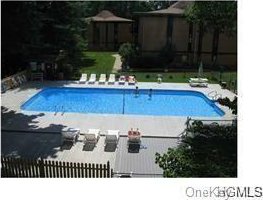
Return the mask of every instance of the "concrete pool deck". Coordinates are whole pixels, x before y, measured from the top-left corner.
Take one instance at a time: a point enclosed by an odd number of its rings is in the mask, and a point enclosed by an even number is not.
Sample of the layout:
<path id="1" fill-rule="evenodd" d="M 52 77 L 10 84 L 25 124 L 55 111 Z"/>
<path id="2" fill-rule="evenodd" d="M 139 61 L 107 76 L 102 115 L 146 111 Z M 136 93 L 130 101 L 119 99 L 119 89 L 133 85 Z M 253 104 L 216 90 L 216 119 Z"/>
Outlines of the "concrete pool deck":
<path id="1" fill-rule="evenodd" d="M 42 82 L 28 82 L 16 89 L 10 90 L 5 93 L 1 94 L 2 100 L 2 105 L 1 109 L 2 117 L 2 130 L 18 130 L 44 132 L 58 132 L 67 127 L 73 127 L 80 128 L 82 134 L 91 128 L 96 128 L 101 129 L 102 133 L 107 130 L 112 129 L 119 129 L 122 135 L 127 135 L 128 130 L 131 128 L 139 128 L 143 136 L 168 137 L 178 137 L 184 132 L 185 128 L 186 117 L 166 116 L 155 116 L 133 115 L 103 114 L 62 113 L 57 113 L 55 116 L 54 112 L 41 112 L 21 111 L 20 106 L 31 97 L 45 87 L 58 86 L 64 87 L 101 88 L 135 88 L 135 86 L 127 85 L 119 85 L 116 82 L 115 85 L 101 84 L 96 83 L 92 85 L 88 84 L 80 84 L 76 81 L 46 81 Z M 207 95 L 212 91 L 216 91 L 224 97 L 234 98 L 235 94 L 228 90 L 223 89 L 217 84 L 211 84 L 206 88 L 194 88 L 185 83 L 164 83 L 160 84 L 154 83 L 148 83 L 139 83 L 135 85 L 142 89 L 161 89 L 184 90 L 192 90 L 201 92 Z M 233 117 L 230 110 L 226 107 L 218 105 L 225 113 L 224 117 L 204 118 L 200 118 L 198 119 L 221 120 L 231 120 Z"/>

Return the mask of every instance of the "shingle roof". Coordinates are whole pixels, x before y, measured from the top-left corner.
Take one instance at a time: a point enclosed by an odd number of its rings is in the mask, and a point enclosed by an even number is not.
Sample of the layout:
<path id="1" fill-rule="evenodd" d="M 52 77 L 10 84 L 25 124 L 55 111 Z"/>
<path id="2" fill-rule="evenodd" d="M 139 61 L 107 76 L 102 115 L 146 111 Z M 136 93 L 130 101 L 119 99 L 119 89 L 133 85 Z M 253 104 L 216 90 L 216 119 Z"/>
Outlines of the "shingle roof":
<path id="1" fill-rule="evenodd" d="M 173 4 L 169 7 L 167 9 L 163 9 L 154 11 L 144 12 L 137 12 L 137 14 L 150 15 L 181 15 L 183 14 L 185 9 L 194 2 L 192 1 L 179 1 Z"/>
<path id="2" fill-rule="evenodd" d="M 107 10 L 103 10 L 100 12 L 95 16 L 87 18 L 87 20 L 89 20 L 97 22 L 131 22 L 134 20 L 119 17 L 114 15 L 113 13 Z"/>

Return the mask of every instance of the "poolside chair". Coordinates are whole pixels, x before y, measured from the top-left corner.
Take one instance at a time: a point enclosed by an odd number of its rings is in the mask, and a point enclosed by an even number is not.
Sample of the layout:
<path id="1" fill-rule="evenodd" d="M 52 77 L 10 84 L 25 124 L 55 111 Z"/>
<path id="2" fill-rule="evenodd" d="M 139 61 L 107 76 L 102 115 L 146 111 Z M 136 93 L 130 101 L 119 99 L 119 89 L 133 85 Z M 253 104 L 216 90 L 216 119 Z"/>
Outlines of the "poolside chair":
<path id="1" fill-rule="evenodd" d="M 201 83 L 208 82 L 208 79 L 206 78 L 191 78 L 188 80 L 192 82 L 196 82 L 200 83 L 201 81 Z"/>
<path id="2" fill-rule="evenodd" d="M 110 74 L 108 81 L 108 84 L 114 84 L 115 82 L 115 74 Z"/>
<path id="3" fill-rule="evenodd" d="M 88 82 L 90 84 L 94 84 L 96 81 L 96 74 L 91 74 Z"/>
<path id="4" fill-rule="evenodd" d="M 61 132 L 62 136 L 61 141 L 62 139 L 62 144 L 67 141 L 70 142 L 72 142 L 73 146 L 74 145 L 80 133 L 80 129 L 74 128 L 69 128 L 65 130 L 62 130 Z"/>
<path id="5" fill-rule="evenodd" d="M 189 81 L 190 86 L 193 87 L 207 87 L 208 85 L 208 79 L 204 78 L 190 78 Z"/>
<path id="6" fill-rule="evenodd" d="M 106 146 L 108 144 L 115 144 L 117 148 L 118 146 L 118 144 L 120 132 L 119 130 L 107 130 L 105 136 L 105 141 L 104 146 Z"/>
<path id="7" fill-rule="evenodd" d="M 80 83 L 86 83 L 87 79 L 87 74 L 82 74 L 80 79 L 79 82 Z"/>
<path id="8" fill-rule="evenodd" d="M 141 143 L 141 134 L 138 129 L 135 131 L 132 129 L 129 131 L 128 132 L 127 145 L 128 147 L 128 149 L 131 144 L 140 145 Z"/>
<path id="9" fill-rule="evenodd" d="M 129 76 L 128 79 L 128 84 L 131 85 L 135 85 L 136 81 L 135 77 L 133 76 Z"/>
<path id="10" fill-rule="evenodd" d="M 106 74 L 101 74 L 99 80 L 99 84 L 105 84 L 106 80 Z"/>
<path id="11" fill-rule="evenodd" d="M 119 84 L 124 85 L 126 81 L 126 79 L 124 75 L 120 76 L 118 83 L 119 81 Z"/>
<path id="12" fill-rule="evenodd" d="M 95 144 L 95 147 L 99 139 L 100 135 L 100 129 L 88 129 L 88 132 L 85 134 L 84 135 L 85 137 L 84 142 L 85 146 L 87 144 Z"/>

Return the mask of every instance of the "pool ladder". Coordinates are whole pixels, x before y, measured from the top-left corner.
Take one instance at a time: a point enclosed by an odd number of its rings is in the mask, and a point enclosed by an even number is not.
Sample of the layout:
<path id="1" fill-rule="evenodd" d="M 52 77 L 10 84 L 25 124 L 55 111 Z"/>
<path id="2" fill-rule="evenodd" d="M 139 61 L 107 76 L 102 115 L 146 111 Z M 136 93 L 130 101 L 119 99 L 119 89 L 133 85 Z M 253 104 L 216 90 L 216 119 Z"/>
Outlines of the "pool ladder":
<path id="1" fill-rule="evenodd" d="M 59 111 L 59 106 L 55 106 L 55 111 L 54 115 L 58 115 L 57 114 Z M 64 115 L 65 111 L 64 107 L 62 105 L 61 107 L 61 115 Z"/>
<path id="2" fill-rule="evenodd" d="M 220 98 L 222 98 L 222 95 L 218 93 L 217 94 L 217 90 L 216 92 L 215 90 L 210 92 L 206 95 L 209 97 L 213 100 L 215 101 L 219 99 Z"/>

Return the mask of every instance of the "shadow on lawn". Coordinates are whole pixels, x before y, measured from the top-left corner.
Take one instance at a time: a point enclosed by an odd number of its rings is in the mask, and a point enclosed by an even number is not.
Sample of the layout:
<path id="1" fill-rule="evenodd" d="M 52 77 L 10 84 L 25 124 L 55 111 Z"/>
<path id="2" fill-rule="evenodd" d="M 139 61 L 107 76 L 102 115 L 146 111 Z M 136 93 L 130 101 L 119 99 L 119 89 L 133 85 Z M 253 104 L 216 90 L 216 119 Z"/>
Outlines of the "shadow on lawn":
<path id="1" fill-rule="evenodd" d="M 35 115 L 26 115 L 22 113 L 17 113 L 13 110 L 9 110 L 5 107 L 1 106 L 1 120 L 2 124 L 1 131 L 2 129 L 1 140 L 1 155 L 9 156 L 35 159 L 38 158 L 46 158 L 50 157 L 55 158 L 57 153 L 66 149 L 70 149 L 72 147 L 64 148 L 61 147 L 61 136 L 60 132 L 65 126 L 61 124 L 51 124 L 45 128 L 41 128 L 37 126 L 38 120 L 36 119 L 45 115 L 42 113 Z"/>
<path id="2" fill-rule="evenodd" d="M 90 67 L 94 66 L 96 64 L 96 60 L 94 59 L 90 59 L 92 58 L 84 57 L 86 58 L 82 58 L 80 63 L 77 63 L 77 65 L 81 66 L 86 68 L 87 66 L 87 68 Z"/>

